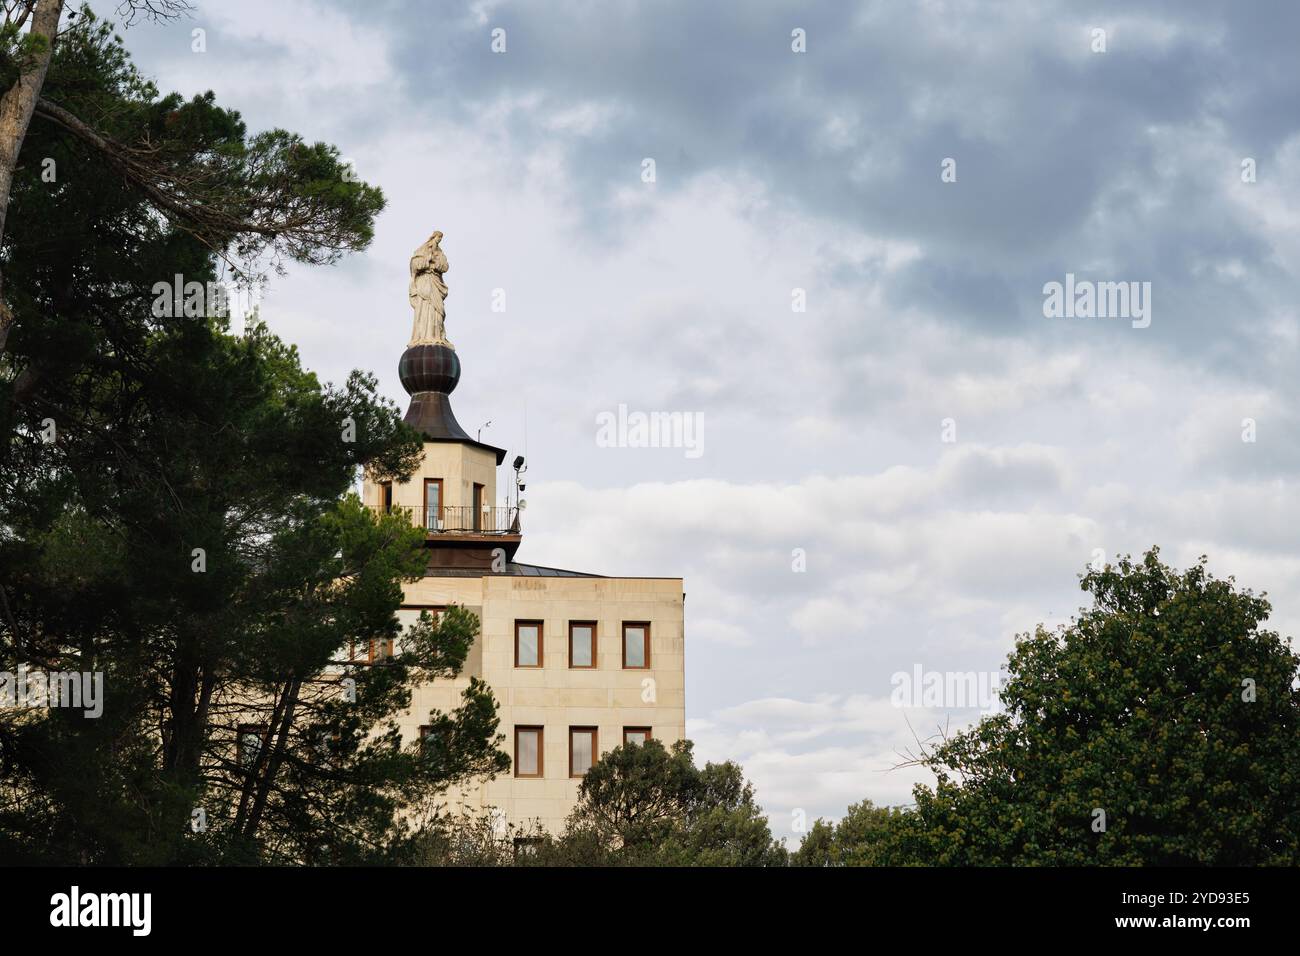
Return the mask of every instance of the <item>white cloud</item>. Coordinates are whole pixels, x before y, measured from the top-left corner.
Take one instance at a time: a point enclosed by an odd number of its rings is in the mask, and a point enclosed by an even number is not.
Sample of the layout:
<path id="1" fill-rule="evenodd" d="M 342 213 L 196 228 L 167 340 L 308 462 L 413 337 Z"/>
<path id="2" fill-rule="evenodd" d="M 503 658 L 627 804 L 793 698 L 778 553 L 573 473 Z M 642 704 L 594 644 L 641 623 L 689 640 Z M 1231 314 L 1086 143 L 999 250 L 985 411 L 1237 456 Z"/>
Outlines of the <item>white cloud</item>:
<path id="1" fill-rule="evenodd" d="M 796 846 L 800 834 L 793 829 L 796 819 L 838 818 L 849 804 L 868 799 L 880 806 L 910 805 L 915 783 L 934 783 L 931 773 L 906 764 L 924 742 L 942 728 L 950 733 L 969 722 L 934 710 L 896 708 L 884 697 L 820 695 L 810 700 L 775 698 L 753 700 L 711 713 L 708 719 L 688 721 L 688 735 L 696 741 L 698 760 L 738 760 L 754 784 L 776 836 Z"/>

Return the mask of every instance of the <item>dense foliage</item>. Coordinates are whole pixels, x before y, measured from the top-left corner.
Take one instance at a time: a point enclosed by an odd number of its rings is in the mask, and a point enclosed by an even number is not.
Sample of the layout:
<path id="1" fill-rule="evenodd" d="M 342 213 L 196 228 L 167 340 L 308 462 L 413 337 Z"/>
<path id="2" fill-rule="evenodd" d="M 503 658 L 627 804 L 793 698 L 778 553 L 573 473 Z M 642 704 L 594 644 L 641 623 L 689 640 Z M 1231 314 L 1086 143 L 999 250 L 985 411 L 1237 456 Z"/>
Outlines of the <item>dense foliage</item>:
<path id="1" fill-rule="evenodd" d="M 453 783 L 506 769 L 491 692 L 473 681 L 457 711 L 420 718 L 438 733 L 436 749 L 402 743 L 393 722 L 418 682 L 458 674 L 478 627 L 472 614 L 455 610 L 415 628 L 393 658 L 372 663 L 349 652 L 396 636 L 402 582 L 423 572 L 422 534 L 394 515 L 379 520 L 347 492 L 361 468 L 399 479 L 412 473 L 422 445 L 366 373 L 354 372 L 341 386 L 323 385 L 301 365 L 296 351 L 254 321 L 241 336 L 209 305 L 191 316 L 158 309 L 158 282 L 214 283 L 227 259 L 269 253 L 317 263 L 366 244 L 383 197 L 343 168 L 334 149 L 280 131 L 249 137 L 237 113 L 217 106 L 212 97 L 161 96 L 133 70 L 119 42 L 102 25 L 60 37 L 43 95 L 84 117 L 166 180 L 159 188 L 191 205 L 192 216 L 159 206 L 160 195 L 74 131 L 37 112 L 18 163 L 2 254 L 7 296 L 16 320 L 0 370 L 0 671 L 100 672 L 106 698 L 101 717 L 64 707 L 0 709 L 0 859 L 89 863 L 212 861 L 340 862 L 375 858 L 410 835 L 410 810 Z M 287 222 L 283 235 L 257 230 Z"/>
<path id="2" fill-rule="evenodd" d="M 660 741 L 649 740 L 642 744 L 625 744 L 603 755 L 586 774 L 580 786 L 579 799 L 561 835 L 550 835 L 537 826 L 498 826 L 489 816 L 470 813 L 444 820 L 412 843 L 405 861 L 441 865 L 619 866 L 778 866 L 786 864 L 785 848 L 772 838 L 769 826 L 740 767 L 732 762 L 695 767 L 691 741 L 680 741 L 666 749 Z"/>
<path id="3" fill-rule="evenodd" d="M 860 805 L 835 829 L 824 823 L 809 833 L 796 858 L 811 862 L 959 865 L 1296 865 L 1300 860 L 1300 659 L 1276 633 L 1262 628 L 1271 608 L 1265 598 L 1207 574 L 1204 560 L 1181 573 L 1163 564 L 1155 548 L 1136 563 L 1128 558 L 1082 576 L 1082 588 L 1093 595 L 1093 605 L 1055 633 L 1041 628 L 1020 640 L 1009 661 L 1010 679 L 1001 692 L 1004 711 L 939 744 L 919 761 L 937 775 L 936 787 L 917 786 L 915 809 L 893 814 Z"/>

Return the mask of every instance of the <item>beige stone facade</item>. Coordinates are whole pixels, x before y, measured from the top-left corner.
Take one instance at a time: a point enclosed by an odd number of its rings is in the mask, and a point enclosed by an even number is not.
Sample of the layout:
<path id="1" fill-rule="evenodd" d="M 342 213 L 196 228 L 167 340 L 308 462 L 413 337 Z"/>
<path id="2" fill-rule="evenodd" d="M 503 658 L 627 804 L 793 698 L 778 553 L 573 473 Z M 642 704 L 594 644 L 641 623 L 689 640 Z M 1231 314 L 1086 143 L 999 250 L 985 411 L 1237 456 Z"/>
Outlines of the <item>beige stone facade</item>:
<path id="1" fill-rule="evenodd" d="M 685 733 L 684 594 L 681 578 L 612 578 L 521 563 L 513 559 L 522 537 L 513 510 L 497 503 L 496 467 L 503 452 L 471 441 L 426 442 L 424 462 L 412 480 L 387 490 L 368 480 L 362 492 L 367 505 L 411 508 L 413 517 L 429 527 L 430 566 L 424 578 L 406 586 L 402 618 L 408 625 L 425 609 L 436 611 L 456 603 L 476 612 L 482 627 L 461 677 L 417 689 L 411 710 L 400 721 L 405 739 L 416 740 L 431 708 L 454 709 L 470 677 L 480 677 L 490 685 L 498 703 L 505 750 L 515 759 L 516 727 L 542 728 L 541 774 L 532 778 L 517 775 L 519 767 L 453 798 L 472 807 L 498 807 L 510 822 L 526 826 L 536 819 L 553 832 L 559 830 L 576 800 L 580 777 L 570 775 L 570 730 L 594 728 L 597 755 L 622 744 L 626 729 L 648 728 L 652 737 L 671 744 Z M 516 665 L 516 622 L 541 622 L 540 666 Z M 595 627 L 595 660 L 585 668 L 570 660 L 570 624 Z M 635 664 L 641 641 L 639 627 L 648 627 L 648 666 L 624 666 L 624 625 Z M 427 479 L 439 484 L 439 507 L 455 521 L 425 511 Z M 481 520 L 467 520 L 466 512 L 482 510 Z"/>

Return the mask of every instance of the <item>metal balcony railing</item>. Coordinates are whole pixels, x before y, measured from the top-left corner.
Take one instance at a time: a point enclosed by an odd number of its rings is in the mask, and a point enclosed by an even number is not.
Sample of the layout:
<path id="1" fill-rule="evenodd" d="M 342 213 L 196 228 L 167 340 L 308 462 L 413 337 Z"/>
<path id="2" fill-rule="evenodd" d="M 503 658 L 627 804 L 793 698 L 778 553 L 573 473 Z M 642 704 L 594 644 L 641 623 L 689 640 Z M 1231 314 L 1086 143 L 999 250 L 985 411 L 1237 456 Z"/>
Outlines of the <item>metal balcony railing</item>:
<path id="1" fill-rule="evenodd" d="M 437 509 L 415 506 L 394 505 L 387 510 L 382 506 L 370 506 L 375 511 L 399 511 L 407 514 L 414 526 L 424 526 L 430 535 L 445 533 L 516 534 L 520 532 L 517 507 L 485 506 L 477 509 L 471 506 L 444 507 Z"/>

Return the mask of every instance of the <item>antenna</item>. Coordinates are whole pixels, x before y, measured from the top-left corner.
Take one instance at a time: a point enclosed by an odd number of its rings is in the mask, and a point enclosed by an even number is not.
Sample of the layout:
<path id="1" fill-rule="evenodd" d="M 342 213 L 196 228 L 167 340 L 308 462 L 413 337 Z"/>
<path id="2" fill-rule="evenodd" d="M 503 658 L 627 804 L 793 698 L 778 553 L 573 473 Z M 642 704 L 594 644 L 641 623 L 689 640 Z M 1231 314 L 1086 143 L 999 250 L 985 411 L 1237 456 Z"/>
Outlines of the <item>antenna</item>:
<path id="1" fill-rule="evenodd" d="M 476 440 L 481 440 L 481 434 L 484 429 L 492 425 L 492 421 L 489 420 L 484 423 L 477 429 L 476 436 Z"/>

